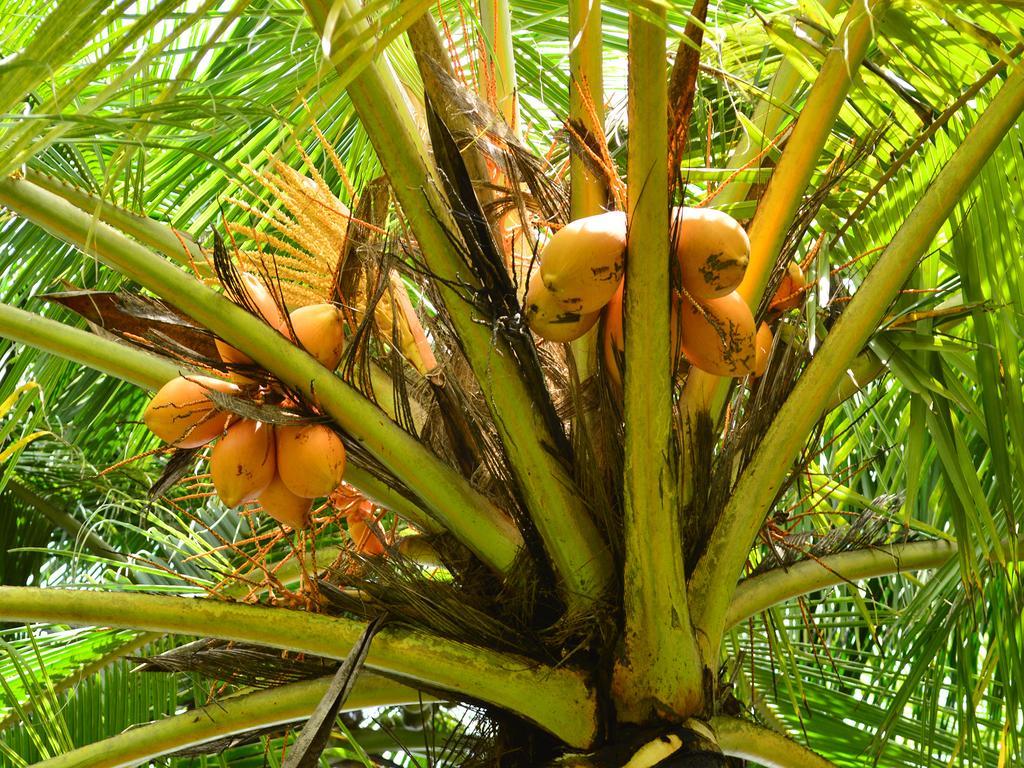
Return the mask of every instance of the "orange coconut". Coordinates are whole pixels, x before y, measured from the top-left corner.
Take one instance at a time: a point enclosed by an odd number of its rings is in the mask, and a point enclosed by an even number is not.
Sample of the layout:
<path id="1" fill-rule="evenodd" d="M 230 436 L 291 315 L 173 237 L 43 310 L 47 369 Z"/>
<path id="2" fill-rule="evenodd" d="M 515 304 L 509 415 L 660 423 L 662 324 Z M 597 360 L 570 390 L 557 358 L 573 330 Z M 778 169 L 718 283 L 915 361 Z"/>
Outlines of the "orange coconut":
<path id="1" fill-rule="evenodd" d="M 577 308 L 566 307 L 545 287 L 540 272 L 535 272 L 530 281 L 526 299 L 526 318 L 529 326 L 538 335 L 547 340 L 557 342 L 569 342 L 581 337 L 596 323 L 600 313 L 600 309 L 590 312 L 584 312 Z"/>
<path id="2" fill-rule="evenodd" d="M 284 316 L 275 299 L 259 277 L 251 273 L 241 273 L 241 284 L 251 306 L 255 307 L 264 321 L 285 335 L 288 335 L 287 326 Z M 215 343 L 221 358 L 225 363 L 236 364 L 253 364 L 252 359 L 232 346 L 219 339 L 215 339 Z"/>
<path id="3" fill-rule="evenodd" d="M 621 388 L 622 384 L 620 362 L 624 362 L 625 345 L 623 328 L 624 316 L 623 308 L 624 296 L 624 279 L 604 311 L 605 320 L 602 329 L 602 348 L 605 366 L 615 386 Z M 680 319 L 676 301 L 673 302 L 670 318 L 670 345 L 673 361 L 677 358 L 680 351 L 679 334 Z"/>
<path id="4" fill-rule="evenodd" d="M 692 297 L 702 300 L 722 297 L 733 291 L 741 282 L 749 261 L 750 243 L 745 230 L 733 217 L 721 211 L 705 208 L 677 208 L 675 225 L 676 255 L 679 264 L 683 286 Z"/>
<path id="5" fill-rule="evenodd" d="M 348 524 L 348 533 L 352 538 L 357 552 L 367 556 L 379 556 L 385 554 L 386 549 L 383 543 L 366 522 L 358 520 L 349 519 Z"/>
<path id="6" fill-rule="evenodd" d="M 250 419 L 242 419 L 229 428 L 226 433 L 214 446 L 210 459 L 210 470 L 215 489 L 224 504 L 230 507 L 256 499 L 274 480 L 276 462 L 273 429 L 270 425 Z"/>
<path id="7" fill-rule="evenodd" d="M 331 304 L 324 303 L 305 306 L 291 312 L 290 319 L 295 336 L 300 346 L 308 352 L 327 368 L 333 370 L 337 367 L 342 357 L 344 340 L 344 315 L 340 309 Z"/>
<path id="8" fill-rule="evenodd" d="M 759 377 L 763 375 L 767 367 L 773 343 L 773 335 L 770 328 L 767 323 L 762 322 L 759 327 L 755 339 L 755 350 L 756 356 L 754 370 L 754 376 Z"/>
<path id="9" fill-rule="evenodd" d="M 770 307 L 773 311 L 781 312 L 801 306 L 804 301 L 806 293 L 805 288 L 807 282 L 801 267 L 795 262 L 789 262 L 787 270 L 772 300 Z"/>
<path id="10" fill-rule="evenodd" d="M 612 297 L 622 276 L 626 249 L 626 215 L 622 212 L 609 212 L 575 220 L 556 232 L 545 245 L 541 255 L 540 270 L 544 285 L 559 303 L 582 314 L 592 313 L 601 309 Z"/>
<path id="11" fill-rule="evenodd" d="M 699 306 L 685 296 L 681 301 L 681 351 L 693 365 L 709 373 L 721 376 L 738 377 L 753 372 L 756 360 L 754 319 L 750 309 L 739 293 L 733 292 L 723 297 L 700 302 Z"/>
<path id="12" fill-rule="evenodd" d="M 155 395 L 145 410 L 143 419 L 147 427 L 162 440 L 181 448 L 194 448 L 204 445 L 222 433 L 227 426 L 230 415 L 217 409 L 208 396 L 209 390 L 229 394 L 237 392 L 238 387 L 230 382 L 203 376 L 176 377 L 165 384 Z"/>
<path id="13" fill-rule="evenodd" d="M 321 424 L 277 427 L 277 445 L 278 471 L 283 482 L 292 493 L 305 498 L 315 498 L 329 495 L 341 484 L 346 462 L 346 453 L 341 438 L 328 426 Z"/>
<path id="14" fill-rule="evenodd" d="M 264 512 L 280 522 L 296 530 L 303 528 L 307 525 L 309 513 L 312 506 L 312 499 L 300 497 L 291 492 L 283 482 L 279 475 L 275 474 L 274 478 L 257 498 Z"/>
<path id="15" fill-rule="evenodd" d="M 615 293 L 604 310 L 604 321 L 602 327 L 602 349 L 605 366 L 612 381 L 618 387 L 622 386 L 620 362 L 623 362 L 624 346 L 623 316 L 624 284 L 624 279 L 619 285 Z"/>

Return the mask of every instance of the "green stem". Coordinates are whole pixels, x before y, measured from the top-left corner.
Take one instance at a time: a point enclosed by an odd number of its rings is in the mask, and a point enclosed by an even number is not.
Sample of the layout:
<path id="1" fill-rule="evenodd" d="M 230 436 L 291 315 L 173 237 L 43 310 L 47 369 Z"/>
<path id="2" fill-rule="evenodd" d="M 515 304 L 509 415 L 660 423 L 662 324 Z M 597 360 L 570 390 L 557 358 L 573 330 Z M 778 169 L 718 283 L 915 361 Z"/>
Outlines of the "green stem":
<path id="1" fill-rule="evenodd" d="M 26 173 L 26 178 L 37 186 L 62 198 L 74 206 L 130 236 L 155 252 L 198 272 L 201 277 L 213 273 L 210 265 L 199 246 L 190 235 L 106 201 L 100 197 L 48 174 L 30 169 Z M 370 381 L 376 401 L 394 421 L 397 412 L 393 383 L 389 375 L 371 360 L 370 369 Z M 409 405 L 414 425 L 418 431 L 424 423 L 425 413 L 421 404 L 410 397 Z"/>
<path id="2" fill-rule="evenodd" d="M 182 370 L 166 359 L 96 335 L 4 304 L 0 304 L 0 337 L 8 338 L 88 366 L 150 390 L 159 389 L 163 384 L 181 374 Z M 392 510 L 425 531 L 437 532 L 443 529 L 424 512 L 416 502 L 387 485 L 371 473 L 350 462 L 346 465 L 345 479 L 379 505 Z"/>
<path id="3" fill-rule="evenodd" d="M 785 735 L 743 719 L 725 716 L 714 716 L 710 722 L 717 735 L 719 745 L 725 755 L 752 761 L 766 768 L 836 768 L 835 764 Z"/>
<path id="4" fill-rule="evenodd" d="M 936 177 L 874 265 L 777 414 L 746 469 L 742 473 L 712 535 L 708 547 L 691 578 L 690 597 L 701 606 L 695 623 L 712 649 L 718 649 L 728 606 L 758 530 L 808 436 L 821 416 L 845 371 L 878 327 L 890 305 L 971 183 L 1024 109 L 1024 66 L 1018 64 L 970 132 Z"/>
<path id="5" fill-rule="evenodd" d="M 750 261 L 743 279 L 737 290 L 752 308 L 756 309 L 778 259 L 782 247 L 840 110 L 853 83 L 853 78 L 872 40 L 881 16 L 887 8 L 888 0 L 861 0 L 852 4 L 819 73 L 760 202 L 748 232 L 751 244 Z M 717 422 L 729 385 L 729 380 L 691 369 L 682 395 L 683 411 L 692 419 L 698 411 L 710 411 Z"/>
<path id="6" fill-rule="evenodd" d="M 611 557 L 606 545 L 559 453 L 547 422 L 504 339 L 494 335 L 489 323 L 480 323 L 475 310 L 452 285 L 465 285 L 465 292 L 479 288 L 448 237 L 458 231 L 447 205 L 441 200 L 426 149 L 403 102 L 394 72 L 379 58 L 370 63 L 348 85 L 348 93 L 384 167 L 404 215 L 416 237 L 424 262 L 437 279 L 438 291 L 479 384 L 498 431 L 514 478 L 560 580 L 563 595 L 569 606 L 589 606 L 606 592 L 611 579 Z M 350 36 L 358 33 L 359 25 L 350 23 L 352 0 L 331 5 L 327 0 L 306 0 L 305 6 L 315 28 L 323 35 L 329 13 L 340 13 L 333 48 L 343 47 Z"/>
<path id="7" fill-rule="evenodd" d="M 424 446 L 390 420 L 376 405 L 260 320 L 137 243 L 61 199 L 23 179 L 0 180 L 0 202 L 60 238 L 93 255 L 164 298 L 306 396 L 310 402 L 318 403 L 329 416 L 414 492 L 438 523 L 462 540 L 483 561 L 499 572 L 507 572 L 523 546 L 521 536 L 509 518 Z M 122 365 L 119 375 L 130 380 L 133 371 Z M 106 361 L 93 358 L 99 368 Z M 90 336 L 90 344 L 97 345 L 95 337 Z"/>
<path id="8" fill-rule="evenodd" d="M 305 612 L 213 601 L 141 594 L 15 587 L 0 587 L 0 620 L 117 627 L 207 637 L 263 645 L 342 660 L 366 628 L 363 622 Z M 582 674 L 564 667 L 554 669 L 527 658 L 462 643 L 399 627 L 386 627 L 375 636 L 365 666 L 415 684 L 486 702 L 523 716 L 575 747 L 588 747 L 596 732 L 596 701 Z"/>
<path id="9" fill-rule="evenodd" d="M 657 706 L 684 716 L 698 712 L 702 696 L 702 668 L 690 622 L 685 584 L 683 544 L 674 479 L 675 456 L 672 441 L 672 377 L 669 345 L 670 301 L 668 221 L 666 35 L 664 27 L 633 13 L 629 22 L 629 140 L 628 151 L 629 229 L 625 302 L 625 425 L 624 502 L 625 556 L 624 579 L 625 659 L 618 670 L 626 709 L 619 718 L 646 720 Z"/>
<path id="10" fill-rule="evenodd" d="M 736 589 L 726 615 L 726 628 L 730 629 L 754 615 L 786 600 L 835 585 L 919 570 L 927 570 L 941 567 L 954 557 L 959 547 L 955 541 L 922 541 L 898 544 L 882 545 L 868 549 L 847 551 L 774 569 L 741 581 Z M 1017 560 L 1024 560 L 1024 542 L 1004 541 L 1001 550 Z"/>
<path id="11" fill-rule="evenodd" d="M 327 689 L 330 677 L 288 684 L 265 690 L 223 698 L 210 705 L 129 729 L 114 736 L 34 764 L 33 768 L 113 768 L 126 765 L 149 764 L 158 757 L 220 739 L 264 728 L 290 725 L 307 719 Z M 363 673 L 343 706 L 345 711 L 386 705 L 416 703 L 420 700 L 420 693 L 408 687 L 376 675 Z"/>
<path id="12" fill-rule="evenodd" d="M 750 262 L 738 291 L 752 308 L 757 306 L 780 253 L 781 248 L 815 170 L 822 152 L 859 68 L 888 4 L 888 0 L 866 0 L 853 3 L 825 60 L 762 198 L 749 229 L 751 245 Z"/>
<path id="13" fill-rule="evenodd" d="M 841 583 L 849 583 L 870 578 L 938 567 L 947 562 L 957 551 L 957 543 L 949 541 L 925 541 L 881 546 L 875 548 L 855 550 L 803 561 L 783 568 L 774 569 L 741 581 L 737 587 L 726 613 L 726 627 L 730 628 L 774 605 L 801 595 Z"/>
<path id="14" fill-rule="evenodd" d="M 107 374 L 115 376 L 148 390 L 156 390 L 171 378 L 178 375 L 178 368 L 168 360 L 133 347 L 5 304 L 0 304 L 0 336 L 88 366 Z"/>

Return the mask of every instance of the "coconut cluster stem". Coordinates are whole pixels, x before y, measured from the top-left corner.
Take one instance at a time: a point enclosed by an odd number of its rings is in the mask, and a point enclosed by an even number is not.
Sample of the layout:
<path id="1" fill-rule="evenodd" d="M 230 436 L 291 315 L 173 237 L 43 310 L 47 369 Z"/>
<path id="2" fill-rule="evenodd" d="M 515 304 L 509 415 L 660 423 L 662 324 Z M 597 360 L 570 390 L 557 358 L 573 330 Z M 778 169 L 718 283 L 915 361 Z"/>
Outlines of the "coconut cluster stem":
<path id="1" fill-rule="evenodd" d="M 368 64 L 347 86 L 348 93 L 386 171 L 403 214 L 415 236 L 425 265 L 436 277 L 438 291 L 488 405 L 525 506 L 537 528 L 560 584 L 565 601 L 573 608 L 590 606 L 605 594 L 612 578 L 610 553 L 560 455 L 546 418 L 527 386 L 508 345 L 463 297 L 480 287 L 451 241 L 459 232 L 443 199 L 421 138 L 404 103 L 395 75 L 385 60 L 377 59 Z M 305 0 L 304 4 L 315 29 L 323 35 L 333 14 L 338 15 L 334 38 L 324 41 L 329 48 L 344 48 L 359 33 L 360 25 L 351 21 L 357 12 L 351 0 L 331 3 L 326 0 Z"/>
<path id="2" fill-rule="evenodd" d="M 237 348 L 322 407 L 345 432 L 379 460 L 412 490 L 434 519 L 461 540 L 486 563 L 499 572 L 507 572 L 523 547 L 520 533 L 508 517 L 420 443 L 387 418 L 378 407 L 268 325 L 140 245 L 62 199 L 21 178 L 0 180 L 0 202 L 58 237 L 84 250 L 156 293 Z"/>
<path id="3" fill-rule="evenodd" d="M 207 637 L 256 644 L 342 660 L 366 630 L 363 622 L 306 612 L 197 599 L 127 593 L 12 587 L 0 587 L 0 621 L 44 622 L 92 626 L 104 626 Z M 588 747 L 596 735 L 596 699 L 580 671 L 544 666 L 531 659 L 441 638 L 409 629 L 385 626 L 373 639 L 365 667 L 414 684 L 449 691 L 457 696 L 477 699 L 518 714 L 575 747 Z"/>
<path id="4" fill-rule="evenodd" d="M 635 14 L 629 20 L 629 138 L 628 153 L 629 227 L 625 299 L 625 426 L 624 499 L 625 562 L 624 571 L 625 657 L 617 667 L 615 684 L 621 695 L 620 719 L 645 721 L 660 707 L 684 716 L 699 711 L 702 694 L 702 667 L 690 622 L 685 583 L 683 545 L 674 474 L 676 460 L 672 437 L 672 369 L 669 338 L 670 310 L 667 132 L 666 35 L 664 27 Z"/>
<path id="5" fill-rule="evenodd" d="M 1024 109 L 1024 66 L 1018 64 L 982 115 L 915 206 L 858 289 L 777 414 L 746 469 L 742 473 L 690 581 L 691 606 L 695 604 L 694 622 L 711 653 L 719 646 L 736 583 L 757 534 L 774 499 L 845 371 L 877 328 L 890 305 L 965 192 Z"/>

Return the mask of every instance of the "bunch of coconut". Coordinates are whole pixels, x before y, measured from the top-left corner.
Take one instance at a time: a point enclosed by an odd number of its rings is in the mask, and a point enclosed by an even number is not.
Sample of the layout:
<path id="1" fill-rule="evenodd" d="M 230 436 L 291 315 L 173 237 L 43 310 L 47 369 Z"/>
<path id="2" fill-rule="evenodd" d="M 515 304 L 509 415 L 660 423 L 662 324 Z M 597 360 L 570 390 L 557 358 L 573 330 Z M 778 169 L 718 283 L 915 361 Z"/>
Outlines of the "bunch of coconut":
<path id="1" fill-rule="evenodd" d="M 612 299 L 622 279 L 626 247 L 626 218 L 624 213 L 615 211 L 577 219 L 556 232 L 544 246 L 540 256 L 539 270 L 531 276 L 526 297 L 526 318 L 529 326 L 540 338 L 557 342 L 569 342 L 581 337 L 596 324 L 602 310 Z"/>
<path id="2" fill-rule="evenodd" d="M 342 440 L 329 426 L 319 423 L 276 425 L 236 415 L 217 406 L 210 393 L 240 396 L 255 386 L 241 373 L 233 373 L 234 382 L 198 375 L 176 377 L 158 391 L 143 414 L 146 425 L 158 437 L 176 448 L 197 448 L 213 443 L 209 460 L 214 489 L 224 504 L 231 507 L 256 500 L 267 514 L 296 530 L 307 526 L 314 499 L 330 495 L 341 483 L 347 457 Z M 269 324 L 315 357 L 320 363 L 332 370 L 340 363 L 344 337 L 343 313 L 331 304 L 318 304 L 301 307 L 291 312 L 287 320 L 269 292 L 256 276 L 249 274 L 241 276 L 247 300 Z M 223 361 L 230 367 L 253 365 L 252 359 L 218 339 L 217 347 Z"/>
<path id="3" fill-rule="evenodd" d="M 697 208 L 678 208 L 674 210 L 675 258 L 682 284 L 682 291 L 675 295 L 672 303 L 670 343 L 674 358 L 681 353 L 693 367 L 718 376 L 737 377 L 763 374 L 772 342 L 771 331 L 766 323 L 756 330 L 752 312 L 746 302 L 736 291 L 745 273 L 749 260 L 750 242 L 742 226 L 732 217 L 720 210 Z M 624 356 L 623 309 L 624 279 L 605 311 L 603 331 L 603 354 L 607 371 L 615 386 L 621 386 L 621 364 Z"/>

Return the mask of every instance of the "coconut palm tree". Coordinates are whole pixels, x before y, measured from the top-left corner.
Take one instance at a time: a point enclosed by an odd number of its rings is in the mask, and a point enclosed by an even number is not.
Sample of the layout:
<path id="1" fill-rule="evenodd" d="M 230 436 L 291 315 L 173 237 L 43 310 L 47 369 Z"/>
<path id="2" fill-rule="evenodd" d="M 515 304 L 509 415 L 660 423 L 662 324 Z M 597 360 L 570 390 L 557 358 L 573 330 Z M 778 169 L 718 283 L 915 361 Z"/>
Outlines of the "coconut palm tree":
<path id="1" fill-rule="evenodd" d="M 1020 248 L 1024 133 L 1024 13 L 1016 2 L 661 2 L 396 0 L 210 3 L 22 0 L 4 7 L 0 151 L 2 221 L 0 462 L 3 755 L 14 766 L 214 765 L 835 766 L 1015 765 L 1024 759 L 1024 634 L 1018 529 L 1024 472 L 1024 282 Z M 205 449 L 165 446 L 139 422 L 153 390 L 197 372 L 241 384 L 212 401 L 230 415 L 274 425 L 328 424 L 347 449 L 345 482 L 292 528 L 251 503 L 229 509 L 212 489 Z M 620 332 L 609 308 L 570 344 L 542 339 L 523 299 L 546 242 L 570 220 L 621 210 L 629 226 Z M 720 209 L 743 223 L 751 248 L 735 297 L 763 327 L 761 366 L 718 370 L 701 360 L 731 348 L 719 331 L 695 347 L 694 323 L 717 316 L 688 292 L 670 255 L 687 241 L 679 209 Z M 325 367 L 282 313 L 326 302 L 345 318 L 344 356 Z M 254 304 L 240 274 L 256 275 L 274 306 Z"/>

